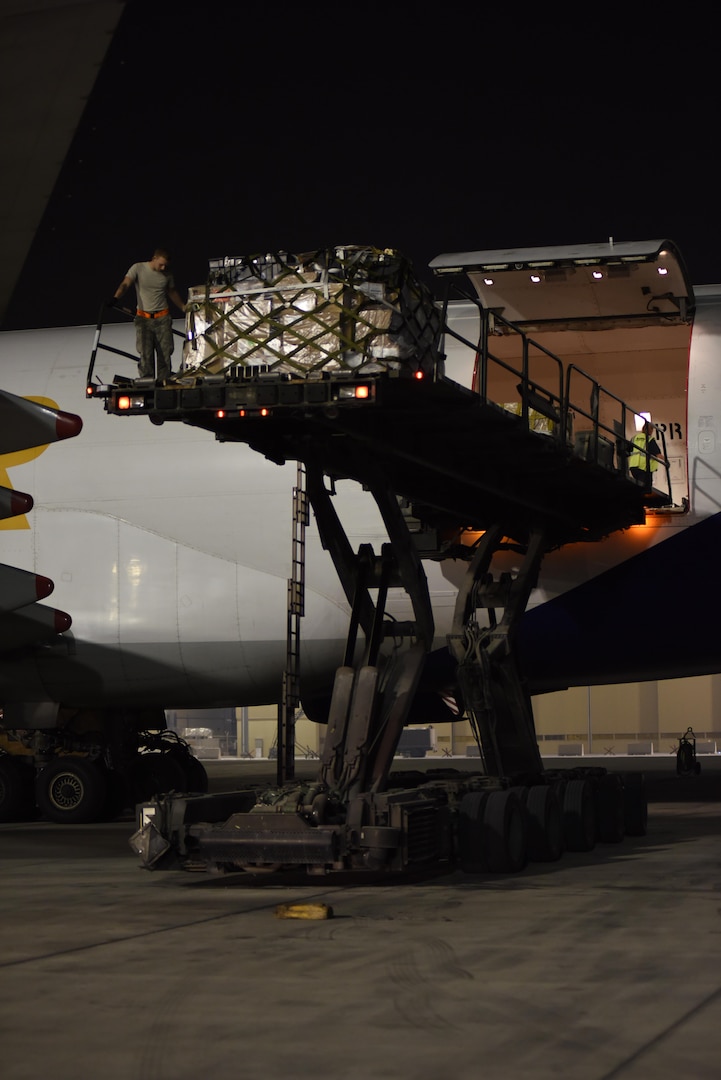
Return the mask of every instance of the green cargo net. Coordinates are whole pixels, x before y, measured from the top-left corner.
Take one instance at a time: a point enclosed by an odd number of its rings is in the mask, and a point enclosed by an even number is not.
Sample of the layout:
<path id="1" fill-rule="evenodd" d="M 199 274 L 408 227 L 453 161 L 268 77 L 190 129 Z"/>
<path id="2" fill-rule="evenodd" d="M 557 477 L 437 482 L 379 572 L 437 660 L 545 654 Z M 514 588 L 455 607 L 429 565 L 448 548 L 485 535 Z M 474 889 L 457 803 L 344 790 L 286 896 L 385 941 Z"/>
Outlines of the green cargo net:
<path id="1" fill-rule="evenodd" d="M 284 253 L 223 259 L 211 262 L 207 284 L 189 289 L 186 340 L 180 377 L 220 374 L 234 368 L 260 369 L 300 377 L 319 377 L 322 372 L 346 370 L 365 375 L 389 370 L 430 373 L 438 371 L 441 318 L 428 289 L 415 276 L 410 263 L 398 252 L 367 247 L 336 247 L 298 256 Z"/>

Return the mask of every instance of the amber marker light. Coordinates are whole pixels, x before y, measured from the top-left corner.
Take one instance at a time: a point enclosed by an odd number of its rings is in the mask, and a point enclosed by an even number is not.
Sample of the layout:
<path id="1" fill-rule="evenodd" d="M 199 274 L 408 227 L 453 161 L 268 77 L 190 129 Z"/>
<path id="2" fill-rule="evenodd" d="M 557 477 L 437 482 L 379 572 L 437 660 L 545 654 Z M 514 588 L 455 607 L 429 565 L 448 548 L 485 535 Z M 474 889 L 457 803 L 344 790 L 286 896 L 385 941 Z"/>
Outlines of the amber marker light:
<path id="1" fill-rule="evenodd" d="M 93 389 L 92 385 L 88 385 L 86 388 L 86 396 L 88 397 L 92 397 L 93 395 Z"/>
<path id="2" fill-rule="evenodd" d="M 131 403 L 129 396 L 124 395 L 117 398 L 117 408 L 120 410 L 129 410 Z"/>
<path id="3" fill-rule="evenodd" d="M 367 399 L 369 396 L 369 387 L 360 385 L 355 388 L 355 397 L 358 399 Z"/>

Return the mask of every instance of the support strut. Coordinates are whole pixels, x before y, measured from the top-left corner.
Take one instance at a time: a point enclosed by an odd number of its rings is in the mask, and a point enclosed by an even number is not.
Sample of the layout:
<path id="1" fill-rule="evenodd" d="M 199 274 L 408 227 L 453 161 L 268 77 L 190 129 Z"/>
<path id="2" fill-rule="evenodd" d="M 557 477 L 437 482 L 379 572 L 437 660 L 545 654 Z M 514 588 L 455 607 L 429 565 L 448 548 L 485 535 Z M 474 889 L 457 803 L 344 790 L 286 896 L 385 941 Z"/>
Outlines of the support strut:
<path id="1" fill-rule="evenodd" d="M 516 632 L 538 578 L 541 563 L 546 549 L 543 531 L 532 531 L 518 574 L 502 573 L 496 579 L 490 571 L 495 554 L 506 548 L 502 526 L 495 525 L 482 536 L 457 597 L 449 646 L 458 663 L 458 682 L 478 741 L 486 773 L 499 776 L 540 772 L 543 768 L 537 743 L 530 696 L 519 669 L 515 647 Z M 486 609 L 488 626 L 481 626 L 475 615 L 479 609 Z M 502 618 L 498 619 L 496 611 L 503 608 Z"/>
<path id="2" fill-rule="evenodd" d="M 320 466 L 307 462 L 307 489 L 324 547 L 329 551 L 352 611 L 343 664 L 336 673 L 320 775 L 321 782 L 350 798 L 364 791 L 382 791 L 386 787 L 392 761 L 422 673 L 424 661 L 433 644 L 434 624 L 426 576 L 396 496 L 389 491 L 383 478 L 374 476 L 367 484 L 381 513 L 389 538 L 378 558 L 369 545 L 364 545 L 354 554 L 336 513 Z M 412 604 L 414 620 L 403 623 L 386 618 L 386 603 L 389 587 L 403 586 Z M 357 641 L 359 628 L 366 638 L 362 648 Z M 376 590 L 375 601 L 369 590 Z M 382 647 L 391 640 L 391 648 Z"/>

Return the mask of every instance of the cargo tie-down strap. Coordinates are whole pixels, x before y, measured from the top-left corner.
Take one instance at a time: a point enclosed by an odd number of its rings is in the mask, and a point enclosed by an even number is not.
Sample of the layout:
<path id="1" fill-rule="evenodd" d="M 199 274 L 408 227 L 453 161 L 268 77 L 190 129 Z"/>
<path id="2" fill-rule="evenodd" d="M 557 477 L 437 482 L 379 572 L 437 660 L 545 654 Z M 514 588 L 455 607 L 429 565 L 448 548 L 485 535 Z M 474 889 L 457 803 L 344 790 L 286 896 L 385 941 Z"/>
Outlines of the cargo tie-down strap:
<path id="1" fill-rule="evenodd" d="M 211 275 L 206 286 L 190 290 L 188 337 L 184 359 L 185 372 L 216 373 L 233 366 L 266 365 L 270 370 L 304 375 L 324 368 L 369 371 L 415 361 L 418 367 L 431 368 L 435 360 L 440 319 L 427 289 L 416 280 L 408 262 L 395 252 L 348 248 L 299 256 L 278 255 L 244 259 Z"/>

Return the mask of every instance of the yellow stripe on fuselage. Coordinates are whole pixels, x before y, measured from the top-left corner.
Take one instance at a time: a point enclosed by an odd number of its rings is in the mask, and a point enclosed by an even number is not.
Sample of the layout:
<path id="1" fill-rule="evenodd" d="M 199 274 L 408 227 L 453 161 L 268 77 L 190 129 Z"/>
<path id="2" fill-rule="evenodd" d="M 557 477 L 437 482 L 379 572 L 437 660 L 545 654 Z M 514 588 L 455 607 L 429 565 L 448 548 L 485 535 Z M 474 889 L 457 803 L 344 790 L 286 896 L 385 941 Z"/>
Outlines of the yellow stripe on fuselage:
<path id="1" fill-rule="evenodd" d="M 0 455 L 0 485 L 14 490 L 8 474 L 8 470 L 19 465 L 27 464 L 36 458 L 46 450 L 50 443 L 16 452 Z M 31 529 L 26 515 L 22 514 L 10 518 L 0 519 L 0 530 L 16 530 Z M 26 400 L 57 410 L 59 406 L 55 401 L 47 397 L 25 395 Z"/>

